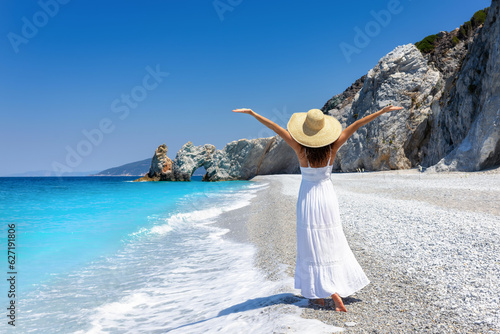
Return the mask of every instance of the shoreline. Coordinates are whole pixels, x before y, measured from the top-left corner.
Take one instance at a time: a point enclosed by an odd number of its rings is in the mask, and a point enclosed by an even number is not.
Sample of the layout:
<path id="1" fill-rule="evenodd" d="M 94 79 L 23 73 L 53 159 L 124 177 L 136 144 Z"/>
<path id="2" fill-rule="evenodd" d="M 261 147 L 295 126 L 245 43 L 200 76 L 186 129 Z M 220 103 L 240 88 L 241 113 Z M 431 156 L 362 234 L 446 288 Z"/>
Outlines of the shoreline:
<path id="1" fill-rule="evenodd" d="M 410 332 L 422 330 L 432 332 L 488 332 L 500 329 L 499 302 L 494 297 L 500 275 L 493 259 L 499 251 L 498 243 L 500 215 L 497 205 L 500 201 L 500 167 L 489 171 L 469 172 L 422 173 L 417 170 L 347 173 L 332 173 L 332 179 L 338 197 L 343 228 L 352 250 L 371 282 L 367 287 L 344 300 L 348 313 L 340 313 L 308 304 L 301 307 L 303 318 L 316 319 L 326 324 L 343 328 L 349 332 Z M 271 281 L 287 280 L 287 289 L 300 299 L 300 291 L 292 288 L 296 251 L 296 203 L 301 174 L 256 175 L 251 181 L 268 185 L 258 190 L 247 206 L 223 213 L 216 224 L 230 231 L 224 236 L 238 242 L 251 243 L 257 248 L 254 265 Z M 285 309 L 291 302 L 284 301 L 278 308 Z M 469 267 L 460 266 L 460 261 L 469 263 Z M 475 258 L 480 253 L 483 258 Z M 327 305 L 333 303 L 329 298 Z"/>

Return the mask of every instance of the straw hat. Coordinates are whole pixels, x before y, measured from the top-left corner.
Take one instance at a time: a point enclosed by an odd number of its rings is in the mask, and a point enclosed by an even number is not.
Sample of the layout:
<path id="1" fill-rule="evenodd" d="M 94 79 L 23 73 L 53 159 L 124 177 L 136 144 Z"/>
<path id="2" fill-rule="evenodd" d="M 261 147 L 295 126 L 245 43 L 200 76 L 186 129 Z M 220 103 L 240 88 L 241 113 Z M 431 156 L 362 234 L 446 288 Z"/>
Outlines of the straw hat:
<path id="1" fill-rule="evenodd" d="M 342 126 L 338 120 L 331 116 L 323 114 L 322 110 L 316 109 L 312 109 L 305 113 L 306 112 L 292 114 L 287 126 L 288 131 L 295 140 L 306 147 L 320 147 L 328 145 L 338 139 L 342 131 Z"/>

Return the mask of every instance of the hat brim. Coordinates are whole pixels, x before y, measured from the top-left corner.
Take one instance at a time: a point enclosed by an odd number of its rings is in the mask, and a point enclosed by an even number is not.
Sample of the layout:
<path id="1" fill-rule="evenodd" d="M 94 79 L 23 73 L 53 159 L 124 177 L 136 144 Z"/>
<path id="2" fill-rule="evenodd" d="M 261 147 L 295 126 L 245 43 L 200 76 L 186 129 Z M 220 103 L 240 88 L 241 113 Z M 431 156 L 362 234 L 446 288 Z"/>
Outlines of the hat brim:
<path id="1" fill-rule="evenodd" d="M 301 144 L 308 147 L 321 147 L 330 144 L 338 139 L 342 131 L 342 126 L 339 121 L 332 116 L 326 115 L 324 119 L 325 121 L 324 126 L 319 130 L 315 131 L 305 126 L 305 120 L 308 113 L 305 112 L 301 113 L 293 113 L 287 125 L 287 128 L 292 137 Z"/>

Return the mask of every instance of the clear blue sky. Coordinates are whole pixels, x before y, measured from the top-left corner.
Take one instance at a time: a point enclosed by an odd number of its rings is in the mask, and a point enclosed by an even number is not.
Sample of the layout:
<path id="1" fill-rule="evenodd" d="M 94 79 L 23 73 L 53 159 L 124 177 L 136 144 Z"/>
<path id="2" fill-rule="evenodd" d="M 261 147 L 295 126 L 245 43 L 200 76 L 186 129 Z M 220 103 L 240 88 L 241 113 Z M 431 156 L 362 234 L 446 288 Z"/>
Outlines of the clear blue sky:
<path id="1" fill-rule="evenodd" d="M 375 65 L 380 58 L 399 45 L 415 42 L 442 30 L 450 31 L 469 19 L 475 11 L 489 6 L 491 1 L 482 0 L 434 1 L 425 0 L 377 1 L 266 1 L 260 0 L 180 1 L 78 1 L 74 0 L 10 1 L 0 1 L 0 54 L 0 143 L 0 175 L 36 170 L 52 170 L 54 165 L 76 171 L 100 170 L 151 157 L 157 146 L 165 142 L 169 149 L 168 155 L 172 159 L 184 143 L 191 141 L 196 145 L 209 143 L 221 150 L 227 142 L 244 138 L 266 137 L 273 135 L 251 116 L 231 112 L 233 108 L 248 107 L 284 126 L 292 113 L 321 107 L 332 96 L 341 92 Z M 355 47 L 356 28 L 364 32 L 368 26 L 371 36 L 348 60 L 340 49 L 341 42 Z M 391 17 L 381 16 L 378 24 L 372 13 L 389 12 Z M 68 157 L 69 150 L 75 152 L 80 158 Z"/>

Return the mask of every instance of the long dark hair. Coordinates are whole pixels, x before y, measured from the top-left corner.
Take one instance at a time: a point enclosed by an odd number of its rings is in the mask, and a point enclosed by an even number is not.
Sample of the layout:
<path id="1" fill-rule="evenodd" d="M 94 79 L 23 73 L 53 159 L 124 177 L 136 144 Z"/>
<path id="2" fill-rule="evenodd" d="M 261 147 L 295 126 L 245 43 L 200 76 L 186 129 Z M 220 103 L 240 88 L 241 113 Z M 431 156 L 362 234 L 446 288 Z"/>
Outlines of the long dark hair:
<path id="1" fill-rule="evenodd" d="M 334 142 L 325 146 L 313 148 L 311 147 L 307 147 L 303 146 L 306 150 L 306 155 L 307 159 L 309 162 L 310 166 L 315 167 L 324 165 L 328 162 L 329 154 L 333 146 Z"/>

